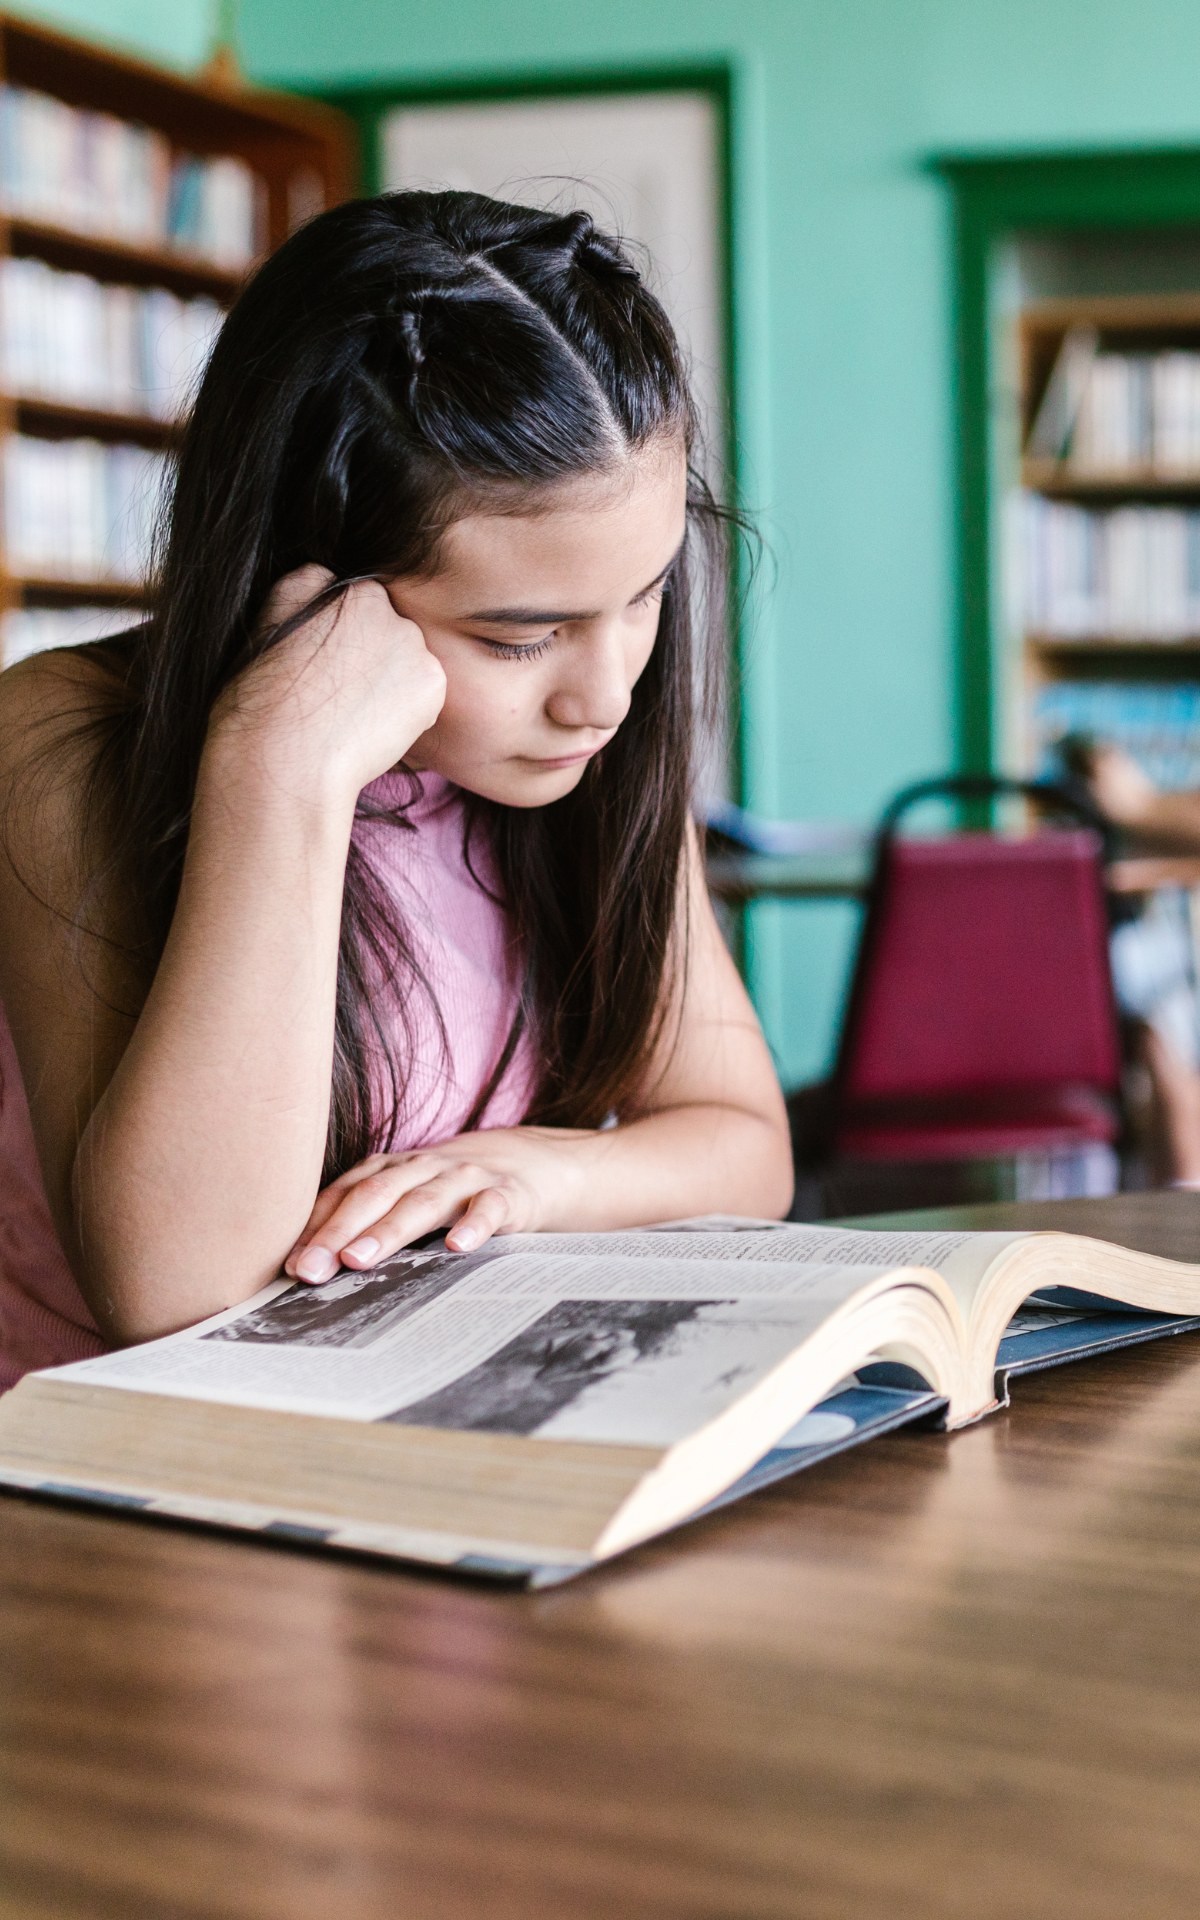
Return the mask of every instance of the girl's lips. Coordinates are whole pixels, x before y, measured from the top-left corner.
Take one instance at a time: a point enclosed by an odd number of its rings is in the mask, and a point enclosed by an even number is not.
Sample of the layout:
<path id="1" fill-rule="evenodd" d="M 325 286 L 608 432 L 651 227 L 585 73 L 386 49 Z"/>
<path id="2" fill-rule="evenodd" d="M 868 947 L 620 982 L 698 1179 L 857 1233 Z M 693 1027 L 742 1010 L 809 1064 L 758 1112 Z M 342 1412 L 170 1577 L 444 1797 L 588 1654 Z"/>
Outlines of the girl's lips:
<path id="1" fill-rule="evenodd" d="M 529 758 L 526 763 L 542 770 L 550 771 L 562 769 L 576 765 L 593 757 L 605 743 L 601 743 L 594 747 L 574 754 L 552 758 Z"/>

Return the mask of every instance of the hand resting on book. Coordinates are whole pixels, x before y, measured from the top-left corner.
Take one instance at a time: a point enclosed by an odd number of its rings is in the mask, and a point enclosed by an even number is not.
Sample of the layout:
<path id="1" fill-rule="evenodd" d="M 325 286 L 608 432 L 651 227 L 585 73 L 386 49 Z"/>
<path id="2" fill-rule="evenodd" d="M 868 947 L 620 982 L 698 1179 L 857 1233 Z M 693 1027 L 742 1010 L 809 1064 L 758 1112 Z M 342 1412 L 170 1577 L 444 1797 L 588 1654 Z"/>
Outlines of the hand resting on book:
<path id="1" fill-rule="evenodd" d="M 445 1241 L 453 1251 L 469 1251 L 497 1233 L 537 1231 L 575 1217 L 580 1209 L 571 1203 L 583 1186 L 597 1143 L 603 1152 L 604 1133 L 522 1126 L 467 1134 L 432 1148 L 376 1155 L 352 1168 L 320 1192 L 307 1225 L 284 1266 L 287 1275 L 316 1284 L 332 1277 L 340 1267 L 369 1268 L 424 1234 L 455 1222 Z"/>

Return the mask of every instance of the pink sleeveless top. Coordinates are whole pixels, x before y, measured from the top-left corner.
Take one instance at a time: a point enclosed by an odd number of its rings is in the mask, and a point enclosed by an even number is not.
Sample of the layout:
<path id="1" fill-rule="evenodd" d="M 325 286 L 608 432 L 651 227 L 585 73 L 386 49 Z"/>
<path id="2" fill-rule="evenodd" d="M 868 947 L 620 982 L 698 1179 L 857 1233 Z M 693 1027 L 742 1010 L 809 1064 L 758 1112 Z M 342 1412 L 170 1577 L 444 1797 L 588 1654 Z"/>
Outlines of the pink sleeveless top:
<path id="1" fill-rule="evenodd" d="M 402 1149 L 452 1138 L 462 1127 L 500 1059 L 518 1006 L 519 970 L 505 913 L 488 894 L 497 888 L 488 848 L 477 836 L 471 851 L 472 874 L 462 856 L 463 807 L 460 792 L 438 776 L 426 774 L 418 802 L 407 811 L 416 831 L 360 822 L 355 834 L 395 898 L 417 960 L 438 1002 L 447 1037 L 444 1050 L 429 995 L 418 989 L 409 999 L 408 1018 L 415 1054 L 395 1146 Z M 0 1392 L 29 1371 L 99 1354 L 105 1347 L 55 1235 L 38 1164 L 29 1110 L 9 1027 L 0 1008 Z M 521 1039 L 479 1124 L 493 1129 L 520 1124 L 533 1093 L 535 1060 L 527 1037 Z M 388 801 L 406 797 L 411 783 L 391 774 L 368 789 L 372 796 Z M 401 1032 L 396 1040 L 402 1060 L 408 1049 Z"/>

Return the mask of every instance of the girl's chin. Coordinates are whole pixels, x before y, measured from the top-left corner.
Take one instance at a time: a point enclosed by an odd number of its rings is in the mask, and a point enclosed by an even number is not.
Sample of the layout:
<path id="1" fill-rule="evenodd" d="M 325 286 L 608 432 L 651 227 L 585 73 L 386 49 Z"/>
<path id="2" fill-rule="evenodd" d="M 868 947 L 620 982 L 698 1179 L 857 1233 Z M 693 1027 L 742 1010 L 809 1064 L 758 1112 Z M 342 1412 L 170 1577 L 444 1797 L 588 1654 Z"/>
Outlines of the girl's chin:
<path id="1" fill-rule="evenodd" d="M 552 803 L 572 791 L 579 783 L 589 763 L 585 758 L 562 766 L 539 767 L 535 762 L 514 759 L 483 767 L 452 767 L 433 766 L 422 769 L 439 773 L 462 789 L 499 804 L 519 809 L 531 809 Z"/>

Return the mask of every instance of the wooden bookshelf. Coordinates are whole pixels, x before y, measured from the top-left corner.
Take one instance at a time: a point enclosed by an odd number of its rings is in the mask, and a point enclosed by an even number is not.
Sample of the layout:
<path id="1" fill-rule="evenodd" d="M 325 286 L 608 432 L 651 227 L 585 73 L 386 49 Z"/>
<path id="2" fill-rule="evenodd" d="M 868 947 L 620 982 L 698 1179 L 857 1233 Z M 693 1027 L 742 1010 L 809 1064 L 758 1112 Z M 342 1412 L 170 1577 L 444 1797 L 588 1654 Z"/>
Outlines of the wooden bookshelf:
<path id="1" fill-rule="evenodd" d="M 1107 295 L 1038 300 L 1024 307 L 1017 320 L 1017 403 L 1021 449 L 1025 449 L 1065 337 L 1074 329 L 1094 330 L 1098 352 L 1140 356 L 1178 350 L 1200 354 L 1200 291 Z M 1025 769 L 1035 770 L 1040 749 L 1032 717 L 1039 689 L 1062 682 L 1118 682 L 1161 685 L 1200 685 L 1200 633 L 1161 636 L 1140 631 L 1070 634 L 1032 630 L 1018 619 L 1019 695 L 1024 716 Z M 1148 462 L 1102 469 L 1067 458 L 1034 458 L 1022 451 L 1018 480 L 1023 492 L 1101 512 L 1128 506 L 1200 510 L 1200 471 L 1156 467 Z"/>
<path id="2" fill-rule="evenodd" d="M 1076 658 L 1128 656 L 1142 659 L 1181 660 L 1191 666 L 1200 652 L 1200 635 L 1187 635 L 1176 638 L 1156 638 L 1138 634 L 1090 634 L 1079 638 L 1030 632 L 1025 635 L 1026 648 L 1040 657 L 1060 656 L 1068 660 Z"/>
<path id="3" fill-rule="evenodd" d="M 47 439 L 90 437 L 104 441 L 127 442 L 153 449 L 169 447 L 179 439 L 180 423 L 145 413 L 130 413 L 80 406 L 53 399 L 0 394 L 0 407 L 20 433 Z"/>
<path id="4" fill-rule="evenodd" d="M 1054 498 L 1111 504 L 1125 499 L 1132 502 L 1157 501 L 1167 504 L 1179 502 L 1191 503 L 1200 497 L 1200 469 L 1164 471 L 1140 464 L 1123 468 L 1099 470 L 1073 465 L 1069 460 L 1051 461 L 1025 458 L 1021 465 L 1021 483 L 1026 489 Z"/>
<path id="5" fill-rule="evenodd" d="M 81 580 L 69 578 L 39 578 L 27 575 L 13 575 L 6 578 L 13 595 L 12 604 L 33 608 L 67 608 L 78 605 L 138 609 L 147 605 L 149 596 L 146 587 L 123 580 L 99 578 Z"/>
<path id="6" fill-rule="evenodd" d="M 82 272 L 102 280 L 138 286 L 162 286 L 184 297 L 207 294 L 229 305 L 245 277 L 242 273 L 225 269 L 187 250 L 162 246 L 138 246 L 116 238 L 78 232 L 15 216 L 3 221 L 7 231 L 6 252 L 17 256 L 38 258 L 63 271 Z"/>
<path id="7" fill-rule="evenodd" d="M 72 107 L 109 114 L 164 134 L 174 151 L 206 157 L 234 156 L 248 164 L 264 183 L 267 251 L 279 245 L 302 218 L 348 197 L 358 189 L 359 165 L 355 130 L 351 120 L 320 103 L 232 83 L 219 68 L 193 80 L 9 15 L 0 14 L 0 80 L 50 95 Z M 228 308 L 247 275 L 188 250 L 140 244 L 15 216 L 0 219 L 0 255 L 30 258 L 113 285 L 165 289 L 183 299 L 205 296 Z M 109 411 L 36 395 L 0 395 L 0 431 L 54 440 L 84 437 L 166 451 L 177 437 L 177 423 L 144 414 Z M 0 563 L 0 609 L 90 606 L 138 607 L 146 603 L 146 591 L 123 581 L 33 578 Z"/>

